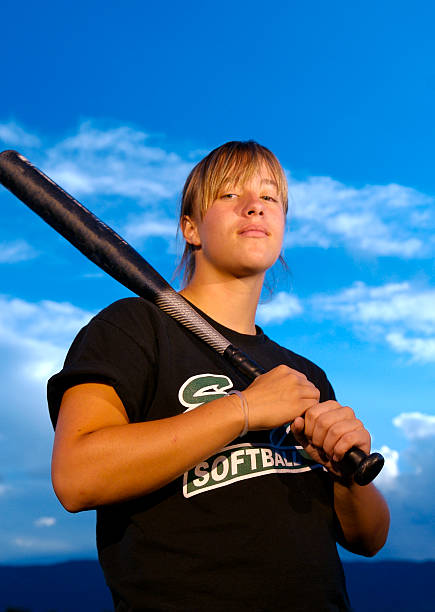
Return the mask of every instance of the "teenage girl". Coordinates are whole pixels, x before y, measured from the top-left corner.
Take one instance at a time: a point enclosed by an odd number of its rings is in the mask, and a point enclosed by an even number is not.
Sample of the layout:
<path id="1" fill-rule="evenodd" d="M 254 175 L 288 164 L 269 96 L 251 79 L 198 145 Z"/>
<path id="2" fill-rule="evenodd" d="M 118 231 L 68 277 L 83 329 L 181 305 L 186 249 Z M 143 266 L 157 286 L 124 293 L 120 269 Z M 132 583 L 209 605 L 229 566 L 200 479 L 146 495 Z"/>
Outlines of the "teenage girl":
<path id="1" fill-rule="evenodd" d="M 265 275 L 281 255 L 287 207 L 287 183 L 279 162 L 269 150 L 251 141 L 228 143 L 211 152 L 190 173 L 183 192 L 180 226 L 185 242 L 186 285 L 180 294 L 220 331 L 268 371 L 250 384 L 212 351 L 157 308 L 139 298 L 122 299 L 101 312 L 78 335 L 69 352 L 63 370 L 49 381 L 49 405 L 55 429 L 52 476 L 55 491 L 64 507 L 72 512 L 97 508 L 97 540 L 99 556 L 117 610 L 350 610 L 335 542 L 358 554 L 373 556 L 385 543 L 390 516 L 384 500 L 373 484 L 363 487 L 343 478 L 337 465 L 348 449 L 354 446 L 370 453 L 370 435 L 350 407 L 338 403 L 323 371 L 306 359 L 272 342 L 254 322 Z"/>

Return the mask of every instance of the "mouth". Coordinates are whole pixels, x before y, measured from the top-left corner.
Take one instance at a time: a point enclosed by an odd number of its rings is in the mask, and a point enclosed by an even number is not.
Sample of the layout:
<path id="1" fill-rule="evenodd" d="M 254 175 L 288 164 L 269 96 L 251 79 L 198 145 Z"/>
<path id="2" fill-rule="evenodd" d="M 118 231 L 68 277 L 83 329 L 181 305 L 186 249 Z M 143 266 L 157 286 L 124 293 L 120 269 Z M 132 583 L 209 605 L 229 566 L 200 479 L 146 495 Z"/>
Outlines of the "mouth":
<path id="1" fill-rule="evenodd" d="M 251 224 L 244 227 L 239 230 L 239 235 L 243 235 L 245 237 L 253 237 L 260 238 L 269 236 L 269 233 L 265 227 L 259 225 L 255 225 Z"/>

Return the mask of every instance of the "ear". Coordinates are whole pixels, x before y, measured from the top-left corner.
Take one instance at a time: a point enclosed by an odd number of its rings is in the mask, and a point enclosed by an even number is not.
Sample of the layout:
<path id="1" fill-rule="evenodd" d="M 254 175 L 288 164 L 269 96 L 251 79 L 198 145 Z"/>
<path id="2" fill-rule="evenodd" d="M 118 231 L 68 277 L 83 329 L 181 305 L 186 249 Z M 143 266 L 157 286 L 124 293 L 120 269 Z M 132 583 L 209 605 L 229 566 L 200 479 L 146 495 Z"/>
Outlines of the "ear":
<path id="1" fill-rule="evenodd" d="M 197 226 L 196 222 L 189 216 L 185 215 L 182 220 L 181 224 L 181 228 L 184 238 L 188 244 L 190 244 L 193 246 L 200 247 L 201 243 Z"/>

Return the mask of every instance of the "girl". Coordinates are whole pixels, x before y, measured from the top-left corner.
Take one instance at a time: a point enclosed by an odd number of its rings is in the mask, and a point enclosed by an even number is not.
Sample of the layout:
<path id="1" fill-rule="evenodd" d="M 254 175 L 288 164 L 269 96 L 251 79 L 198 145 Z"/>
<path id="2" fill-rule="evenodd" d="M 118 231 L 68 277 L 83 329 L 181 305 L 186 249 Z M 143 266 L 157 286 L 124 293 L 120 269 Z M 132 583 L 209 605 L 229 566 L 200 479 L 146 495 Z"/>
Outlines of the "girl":
<path id="1" fill-rule="evenodd" d="M 337 463 L 352 445 L 370 452 L 370 435 L 349 407 L 340 405 L 323 371 L 308 360 L 272 342 L 254 322 L 265 273 L 280 257 L 287 207 L 287 186 L 284 172 L 272 152 L 253 142 L 230 142 L 213 151 L 192 170 L 183 192 L 180 227 L 186 242 L 182 263 L 186 270 L 186 286 L 180 293 L 220 332 L 268 371 L 250 384 L 204 344 L 150 303 L 138 298 L 123 299 L 102 311 L 79 333 L 68 354 L 63 370 L 49 381 L 49 406 L 56 429 L 53 457 L 53 485 L 62 504 L 71 512 L 97 508 L 97 541 L 99 556 L 117 611 L 150 610 L 350 610 L 336 545 L 337 541 L 350 550 L 370 557 L 385 543 L 389 521 L 386 503 L 373 485 L 361 487 L 342 478 Z"/>

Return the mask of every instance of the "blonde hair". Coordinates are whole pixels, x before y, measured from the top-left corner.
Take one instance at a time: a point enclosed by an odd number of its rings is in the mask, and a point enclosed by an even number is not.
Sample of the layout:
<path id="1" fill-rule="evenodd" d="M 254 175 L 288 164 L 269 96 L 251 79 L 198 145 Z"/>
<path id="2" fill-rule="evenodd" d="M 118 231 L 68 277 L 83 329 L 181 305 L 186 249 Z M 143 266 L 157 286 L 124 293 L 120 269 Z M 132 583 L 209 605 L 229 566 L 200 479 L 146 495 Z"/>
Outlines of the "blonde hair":
<path id="1" fill-rule="evenodd" d="M 277 186 L 278 194 L 283 206 L 284 212 L 287 213 L 288 205 L 288 190 L 286 177 L 282 167 L 276 157 L 270 150 L 254 141 L 232 141 L 224 144 L 212 151 L 195 166 L 187 178 L 182 194 L 179 221 L 179 227 L 182 227 L 184 217 L 195 218 L 198 214 L 202 220 L 207 210 L 220 194 L 221 190 L 228 186 L 233 186 L 235 181 L 240 184 L 245 184 L 261 166 L 266 167 Z M 184 283 L 188 284 L 192 278 L 195 270 L 195 246 L 186 242 L 180 263 L 177 269 L 177 273 L 184 270 L 183 279 Z"/>

